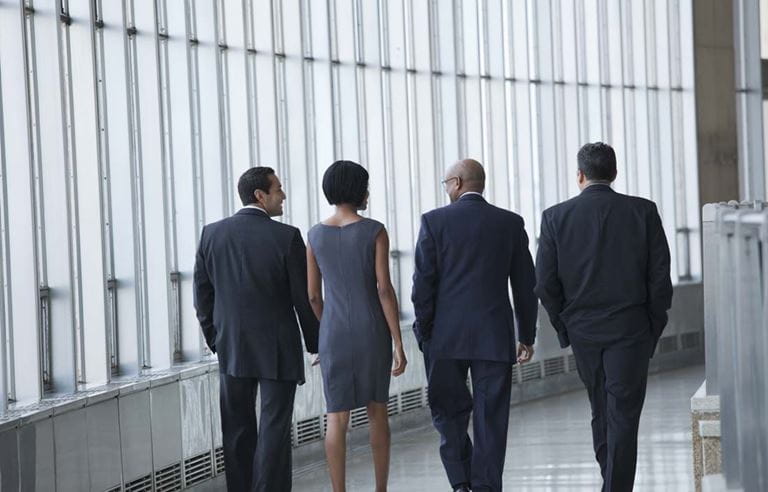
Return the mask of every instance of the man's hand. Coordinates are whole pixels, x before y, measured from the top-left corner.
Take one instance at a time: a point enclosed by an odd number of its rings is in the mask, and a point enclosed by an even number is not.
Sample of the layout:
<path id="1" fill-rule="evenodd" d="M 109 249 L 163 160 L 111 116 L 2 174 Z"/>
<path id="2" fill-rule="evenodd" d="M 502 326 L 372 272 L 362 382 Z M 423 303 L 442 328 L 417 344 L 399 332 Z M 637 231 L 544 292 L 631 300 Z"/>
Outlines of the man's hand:
<path id="1" fill-rule="evenodd" d="M 311 364 L 313 366 L 315 366 L 319 364 L 320 362 L 320 358 L 319 354 L 314 354 L 314 358 Z"/>
<path id="2" fill-rule="evenodd" d="M 518 343 L 517 348 L 517 362 L 522 364 L 528 362 L 532 359 L 534 353 L 534 349 L 532 345 L 526 345 L 522 343 Z"/>

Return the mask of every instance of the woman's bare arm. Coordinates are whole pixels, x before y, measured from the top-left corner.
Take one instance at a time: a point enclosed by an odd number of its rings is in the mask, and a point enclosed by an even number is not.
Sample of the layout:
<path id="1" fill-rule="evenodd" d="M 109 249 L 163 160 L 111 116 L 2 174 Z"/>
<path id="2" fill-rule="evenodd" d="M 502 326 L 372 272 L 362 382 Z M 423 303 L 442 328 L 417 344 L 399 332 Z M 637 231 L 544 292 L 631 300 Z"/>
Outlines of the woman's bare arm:
<path id="1" fill-rule="evenodd" d="M 307 253 L 308 295 L 311 306 L 317 318 L 321 320 L 323 309 L 322 276 L 311 246 L 307 243 Z"/>
<path id="2" fill-rule="evenodd" d="M 386 229 L 382 228 L 376 239 L 375 266 L 377 280 L 378 294 L 395 348 L 393 375 L 398 376 L 404 372 L 407 362 L 403 351 L 402 338 L 399 323 L 399 313 L 397 299 L 395 291 L 391 281 L 389 266 L 389 241 Z"/>

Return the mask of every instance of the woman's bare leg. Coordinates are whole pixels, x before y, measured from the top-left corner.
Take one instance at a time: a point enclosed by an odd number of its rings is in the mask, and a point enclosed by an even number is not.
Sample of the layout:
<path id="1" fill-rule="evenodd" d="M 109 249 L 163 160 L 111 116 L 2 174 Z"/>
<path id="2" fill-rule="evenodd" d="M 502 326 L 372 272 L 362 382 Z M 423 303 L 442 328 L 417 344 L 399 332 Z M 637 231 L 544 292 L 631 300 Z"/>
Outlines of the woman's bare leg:
<path id="1" fill-rule="evenodd" d="M 327 413 L 327 429 L 325 439 L 325 447 L 332 487 L 334 492 L 346 492 L 345 473 L 346 449 L 346 438 L 350 415 L 349 411 Z"/>
<path id="2" fill-rule="evenodd" d="M 373 455 L 376 486 L 376 492 L 386 492 L 387 488 L 390 459 L 390 431 L 388 417 L 387 404 L 383 403 L 371 402 L 367 407 L 367 412 L 369 419 L 369 427 L 370 443 Z"/>

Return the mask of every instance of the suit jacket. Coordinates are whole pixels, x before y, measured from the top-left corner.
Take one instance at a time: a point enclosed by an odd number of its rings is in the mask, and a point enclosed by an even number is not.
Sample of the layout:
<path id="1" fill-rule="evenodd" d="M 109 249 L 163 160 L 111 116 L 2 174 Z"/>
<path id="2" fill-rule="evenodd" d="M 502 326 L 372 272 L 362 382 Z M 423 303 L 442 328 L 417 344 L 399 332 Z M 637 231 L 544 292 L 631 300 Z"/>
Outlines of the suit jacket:
<path id="1" fill-rule="evenodd" d="M 272 220 L 262 211 L 251 208 L 244 208 L 232 216 L 206 226 L 202 231 L 194 272 L 194 300 L 197 314 L 207 345 L 218 354 L 220 371 L 232 376 L 304 382 L 304 360 L 297 316 L 300 322 L 307 351 L 317 353 L 319 323 L 310 306 L 307 291 L 307 274 L 305 245 L 297 228 Z"/>
<path id="2" fill-rule="evenodd" d="M 433 359 L 469 359 L 511 362 L 516 361 L 515 319 L 521 343 L 532 345 L 535 340 L 538 302 L 534 294 L 535 274 L 523 220 L 520 216 L 489 204 L 479 195 L 468 194 L 452 204 L 423 214 L 416 252 L 412 297 L 416 318 L 414 328 L 417 339 L 427 344 L 425 351 Z M 511 306 L 508 285 L 512 288 L 515 310 Z"/>
<path id="3" fill-rule="evenodd" d="M 656 206 L 652 201 L 616 193 L 609 185 L 593 184 L 576 197 L 543 211 L 536 269 L 536 291 L 556 330 L 562 347 L 567 347 L 570 342 L 569 335 L 596 342 L 613 342 L 626 337 L 639 337 L 649 334 L 657 341 L 665 327 L 673 293 L 670 276 L 670 254 L 665 234 Z"/>

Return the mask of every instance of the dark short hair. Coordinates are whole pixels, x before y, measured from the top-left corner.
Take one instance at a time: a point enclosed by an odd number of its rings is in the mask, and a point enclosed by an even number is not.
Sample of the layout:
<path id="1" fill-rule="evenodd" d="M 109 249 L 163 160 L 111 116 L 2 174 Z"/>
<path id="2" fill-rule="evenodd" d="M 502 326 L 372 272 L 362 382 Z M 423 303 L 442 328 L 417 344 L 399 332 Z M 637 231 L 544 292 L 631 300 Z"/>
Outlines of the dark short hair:
<path id="1" fill-rule="evenodd" d="M 268 194 L 271 186 L 272 181 L 270 177 L 275 174 L 273 169 L 269 167 L 253 167 L 244 172 L 239 179 L 238 184 L 238 193 L 242 202 L 243 206 L 256 203 L 255 190 L 261 190 Z"/>
<path id="2" fill-rule="evenodd" d="M 616 177 L 617 171 L 616 156 L 613 148 L 609 145 L 602 142 L 596 142 L 594 143 L 588 143 L 581 147 L 577 157 L 579 170 L 583 172 L 586 178 L 591 181 L 613 181 Z"/>
<path id="3" fill-rule="evenodd" d="M 365 200 L 368 189 L 369 174 L 365 168 L 355 162 L 344 160 L 340 160 L 333 163 L 326 171 L 324 175 L 322 185 L 323 191 L 330 205 L 349 204 L 359 208 Z"/>

